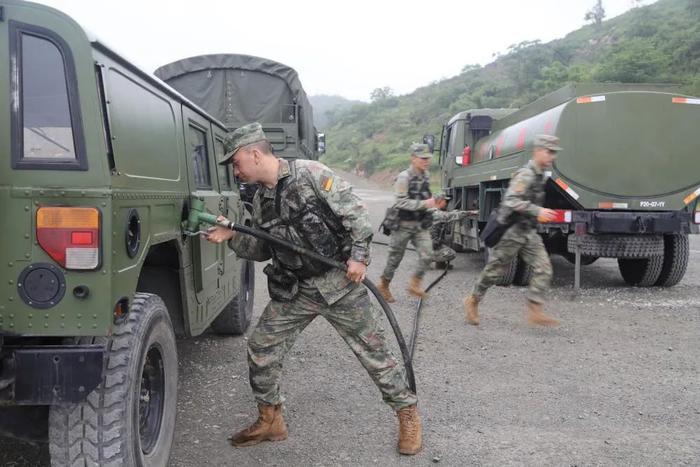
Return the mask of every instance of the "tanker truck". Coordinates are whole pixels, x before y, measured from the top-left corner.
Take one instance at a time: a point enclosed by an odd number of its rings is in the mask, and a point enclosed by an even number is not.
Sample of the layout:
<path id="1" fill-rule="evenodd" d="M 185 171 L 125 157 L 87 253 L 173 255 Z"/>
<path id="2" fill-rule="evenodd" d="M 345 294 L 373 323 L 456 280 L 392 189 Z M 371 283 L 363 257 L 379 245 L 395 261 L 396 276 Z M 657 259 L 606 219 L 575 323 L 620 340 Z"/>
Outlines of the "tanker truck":
<path id="1" fill-rule="evenodd" d="M 449 208 L 467 211 L 467 217 L 447 232 L 445 240 L 459 251 L 485 251 L 479 236 L 492 210 L 498 207 L 512 176 L 530 158 L 535 134 L 549 134 L 559 136 L 563 148 L 550 171 L 546 172 L 546 207 L 556 210 L 557 216 L 554 221 L 537 225 L 549 253 L 562 255 L 576 265 L 575 286 L 579 287 L 580 267 L 601 258 L 616 258 L 622 277 L 627 284 L 638 286 L 673 286 L 682 279 L 686 271 L 689 253 L 688 233 L 698 233 L 700 214 L 696 210 L 700 193 L 700 173 L 698 169 L 700 114 L 700 99 L 681 95 L 674 86 L 621 84 L 576 84 L 560 89 L 521 109 L 474 109 L 461 112 L 451 118 L 443 128 L 439 161 L 442 186 L 453 196 Z M 520 258 L 516 258 L 501 279 L 500 285 L 527 285 L 532 271 Z"/>
<path id="2" fill-rule="evenodd" d="M 264 58 L 238 54 L 211 54 L 187 58 L 164 65 L 155 71 L 155 75 L 209 113 L 224 123 L 229 131 L 254 121 L 260 121 L 276 155 L 288 159 L 317 159 L 325 150 L 325 135 L 316 131 L 313 122 L 313 109 L 295 70 L 281 63 Z"/>

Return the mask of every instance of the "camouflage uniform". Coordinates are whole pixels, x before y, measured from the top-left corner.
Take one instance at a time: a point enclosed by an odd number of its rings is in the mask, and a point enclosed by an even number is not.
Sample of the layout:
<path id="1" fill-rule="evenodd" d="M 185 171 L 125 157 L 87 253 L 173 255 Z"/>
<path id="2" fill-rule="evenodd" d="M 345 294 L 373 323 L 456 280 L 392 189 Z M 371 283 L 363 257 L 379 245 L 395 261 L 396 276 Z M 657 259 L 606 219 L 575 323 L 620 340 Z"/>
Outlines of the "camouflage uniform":
<path id="1" fill-rule="evenodd" d="M 433 224 L 431 228 L 431 235 L 433 251 L 433 255 L 432 260 L 436 262 L 448 262 L 456 259 L 456 252 L 450 247 L 443 243 L 444 233 L 451 223 L 462 218 L 465 213 L 458 211 L 444 211 L 440 209 L 434 208 L 431 211 Z"/>
<path id="2" fill-rule="evenodd" d="M 430 233 L 430 213 L 423 202 L 431 197 L 429 189 L 429 173 L 419 173 L 410 168 L 399 174 L 394 184 L 395 202 L 394 207 L 398 209 L 400 221 L 398 230 L 391 233 L 390 243 L 387 264 L 381 276 L 388 282 L 392 280 L 395 272 L 403 258 L 408 242 L 412 242 L 419 256 L 418 267 L 414 275 L 417 279 L 422 279 L 425 273 L 429 269 L 433 254 L 432 241 Z M 422 157 L 422 153 L 417 153 L 418 157 Z M 404 219 L 412 216 L 414 219 Z"/>
<path id="3" fill-rule="evenodd" d="M 305 274 L 312 265 L 296 272 L 298 279 L 298 292 L 288 301 L 270 300 L 248 341 L 248 357 L 251 387 L 258 402 L 275 406 L 283 401 L 278 384 L 284 357 L 305 327 L 319 315 L 327 319 L 351 348 L 383 395 L 383 400 L 396 410 L 416 404 L 416 396 L 408 387 L 404 368 L 387 348 L 377 309 L 371 305 L 366 289 L 348 279 L 344 271 L 332 269 L 316 274 Z M 356 261 L 369 262 L 369 248 L 372 232 L 366 207 L 352 191 L 351 185 L 337 176 L 327 167 L 316 161 L 296 160 L 291 168 L 289 162 L 279 159 L 278 185 L 272 188 L 260 187 L 253 200 L 253 223 L 255 227 L 273 232 L 277 221 L 287 217 L 294 209 L 311 205 L 330 218 L 323 221 L 336 224 L 351 241 L 346 256 Z M 273 265 L 289 252 L 251 236 L 238 235 L 229 241 L 229 246 L 241 257 L 261 261 L 273 258 Z M 313 245 L 318 253 L 326 238 L 315 238 L 316 226 L 296 241 Z M 275 202 L 278 186 L 291 183 L 295 184 L 280 201 Z M 270 218 L 270 206 L 276 206 L 278 219 Z"/>
<path id="4" fill-rule="evenodd" d="M 501 239 L 492 250 L 487 264 L 474 285 L 472 293 L 477 300 L 481 300 L 488 289 L 498 281 L 512 261 L 518 255 L 533 268 L 533 274 L 529 286 L 527 297 L 530 301 L 541 304 L 549 287 L 552 275 L 551 263 L 541 238 L 537 231 L 537 217 L 544 202 L 544 185 L 543 170 L 530 160 L 527 165 L 517 171 L 511 180 L 504 199 L 499 208 L 499 222 L 505 223 L 512 218 L 516 222 L 506 231 Z"/>

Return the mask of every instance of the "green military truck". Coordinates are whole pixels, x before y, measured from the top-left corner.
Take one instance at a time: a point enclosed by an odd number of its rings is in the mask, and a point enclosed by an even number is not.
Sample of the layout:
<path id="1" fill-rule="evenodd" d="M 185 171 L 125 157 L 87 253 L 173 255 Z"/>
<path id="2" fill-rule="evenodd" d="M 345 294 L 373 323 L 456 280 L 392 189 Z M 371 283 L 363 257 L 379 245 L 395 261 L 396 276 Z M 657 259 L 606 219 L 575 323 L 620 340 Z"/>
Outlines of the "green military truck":
<path id="1" fill-rule="evenodd" d="M 551 134 L 559 137 L 563 148 L 547 177 L 545 206 L 557 211 L 557 220 L 539 224 L 539 230 L 549 252 L 559 254 L 576 263 L 576 287 L 581 264 L 588 264 L 600 257 L 617 258 L 620 272 L 628 284 L 640 286 L 673 286 L 685 275 L 689 252 L 688 233 L 697 233 L 700 216 L 696 211 L 700 189 L 699 155 L 700 99 L 681 95 L 674 86 L 623 84 L 578 84 L 565 87 L 521 109 L 475 109 L 458 113 L 444 126 L 440 148 L 440 167 L 442 184 L 452 195 L 451 208 L 467 211 L 469 216 L 446 236 L 458 250 L 483 250 L 479 234 L 492 210 L 498 206 L 514 172 L 530 158 L 534 135 Z M 517 257 L 501 280 L 502 285 L 528 283 L 531 272 Z"/>
<path id="2" fill-rule="evenodd" d="M 164 65 L 155 71 L 155 75 L 225 124 L 229 132 L 250 122 L 260 122 L 277 156 L 289 159 L 301 158 L 316 160 L 325 150 L 325 134 L 317 132 L 313 122 L 313 109 L 296 71 L 287 65 L 264 58 L 238 54 L 214 54 L 190 57 Z"/>
<path id="3" fill-rule="evenodd" d="M 0 95 L 0 194 L 2 242 L 0 249 L 0 278 L 5 290 L 0 296 L 0 432 L 17 436 L 48 437 L 52 465 L 167 466 L 174 431 L 177 389 L 177 360 L 175 336 L 197 336 L 209 328 L 225 334 L 243 334 L 249 323 L 253 304 L 254 271 L 251 263 L 237 258 L 230 249 L 183 231 L 193 197 L 203 200 L 208 210 L 245 223 L 239 193 L 229 170 L 216 164 L 216 155 L 222 155 L 226 125 L 153 76 L 142 71 L 90 35 L 65 14 L 45 6 L 13 0 L 0 0 Z"/>

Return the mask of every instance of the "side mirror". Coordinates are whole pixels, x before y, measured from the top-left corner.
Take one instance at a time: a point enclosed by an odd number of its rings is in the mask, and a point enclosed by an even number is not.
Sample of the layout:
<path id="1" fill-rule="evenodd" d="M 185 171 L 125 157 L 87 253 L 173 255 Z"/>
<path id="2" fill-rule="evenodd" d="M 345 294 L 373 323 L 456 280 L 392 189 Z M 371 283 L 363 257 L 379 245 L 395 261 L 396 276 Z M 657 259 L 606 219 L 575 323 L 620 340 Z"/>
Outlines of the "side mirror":
<path id="1" fill-rule="evenodd" d="M 326 150 L 326 143 L 325 134 L 323 133 L 317 133 L 316 144 L 316 146 L 317 152 L 321 154 L 325 154 Z"/>
<path id="2" fill-rule="evenodd" d="M 423 138 L 423 144 L 427 144 L 431 153 L 434 151 L 435 147 L 435 136 L 430 134 L 428 135 L 424 135 Z"/>

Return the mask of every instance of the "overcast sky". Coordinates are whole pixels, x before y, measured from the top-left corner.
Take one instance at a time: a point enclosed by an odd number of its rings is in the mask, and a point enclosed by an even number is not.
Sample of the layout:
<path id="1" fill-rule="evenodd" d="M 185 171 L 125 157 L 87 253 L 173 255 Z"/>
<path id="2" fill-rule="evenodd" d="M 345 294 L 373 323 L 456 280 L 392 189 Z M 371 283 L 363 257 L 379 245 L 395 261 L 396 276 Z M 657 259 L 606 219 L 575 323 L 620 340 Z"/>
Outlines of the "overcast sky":
<path id="1" fill-rule="evenodd" d="M 281 62 L 296 69 L 308 95 L 329 94 L 367 101 L 373 88 L 388 86 L 397 94 L 405 94 L 432 82 L 458 74 L 466 64 L 486 64 L 493 60 L 493 54 L 506 51 L 509 44 L 538 39 L 544 42 L 561 37 L 585 24 L 584 16 L 597 0 L 491 0 L 483 3 L 472 0 L 393 1 L 371 0 L 320 1 L 310 0 L 188 0 L 39 0 L 67 13 L 112 48 L 150 73 L 161 65 L 189 56 L 214 53 L 236 53 L 260 56 Z M 639 3 L 632 0 L 602 0 L 608 19 L 617 16 Z"/>

